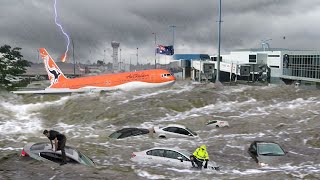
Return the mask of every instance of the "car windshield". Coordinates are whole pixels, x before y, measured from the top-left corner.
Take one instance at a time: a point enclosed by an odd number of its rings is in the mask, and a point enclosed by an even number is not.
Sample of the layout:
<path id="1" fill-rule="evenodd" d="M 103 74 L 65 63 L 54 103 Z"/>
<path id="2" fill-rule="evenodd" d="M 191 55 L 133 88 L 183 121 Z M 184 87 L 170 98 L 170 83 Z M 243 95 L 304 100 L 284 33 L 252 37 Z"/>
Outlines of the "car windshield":
<path id="1" fill-rule="evenodd" d="M 195 136 L 197 136 L 197 133 L 194 132 L 188 128 L 185 128 Z"/>
<path id="2" fill-rule="evenodd" d="M 258 150 L 258 154 L 268 156 L 281 156 L 285 155 L 285 153 L 279 145 L 274 143 L 259 143 L 257 144 Z"/>
<path id="3" fill-rule="evenodd" d="M 177 152 L 179 152 L 185 156 L 189 159 L 191 155 L 191 153 L 185 150 L 180 150 Z"/>
<path id="4" fill-rule="evenodd" d="M 30 150 L 44 150 L 46 145 L 48 144 L 46 143 L 39 143 L 32 145 L 30 148 Z"/>
<path id="5" fill-rule="evenodd" d="M 94 166 L 94 162 L 88 157 L 84 154 L 78 151 L 77 151 L 79 155 L 79 161 L 83 163 L 84 164 L 91 166 Z"/>
<path id="6" fill-rule="evenodd" d="M 116 139 L 120 137 L 120 136 L 123 134 L 119 132 L 115 132 L 113 133 L 108 137 Z"/>

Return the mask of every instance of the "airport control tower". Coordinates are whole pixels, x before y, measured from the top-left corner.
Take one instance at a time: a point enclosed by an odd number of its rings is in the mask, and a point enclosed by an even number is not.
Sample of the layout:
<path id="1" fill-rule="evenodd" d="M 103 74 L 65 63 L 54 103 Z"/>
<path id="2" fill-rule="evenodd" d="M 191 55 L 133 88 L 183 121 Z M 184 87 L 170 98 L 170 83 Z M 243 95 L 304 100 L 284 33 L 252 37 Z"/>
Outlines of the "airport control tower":
<path id="1" fill-rule="evenodd" d="M 112 54 L 113 60 L 113 71 L 116 72 L 118 71 L 118 49 L 120 45 L 120 43 L 115 41 L 113 41 L 112 40 L 111 45 L 113 49 L 113 56 Z"/>

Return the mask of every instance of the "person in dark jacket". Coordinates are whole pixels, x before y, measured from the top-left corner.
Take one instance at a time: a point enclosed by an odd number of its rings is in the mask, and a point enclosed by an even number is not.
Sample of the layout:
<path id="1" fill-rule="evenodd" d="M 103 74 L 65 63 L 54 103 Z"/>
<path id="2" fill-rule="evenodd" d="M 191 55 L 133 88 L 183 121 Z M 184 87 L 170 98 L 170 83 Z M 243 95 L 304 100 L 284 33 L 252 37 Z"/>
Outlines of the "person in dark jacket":
<path id="1" fill-rule="evenodd" d="M 49 139 L 53 150 L 53 145 L 52 141 L 54 141 L 55 147 L 54 145 L 55 149 L 54 150 L 56 151 L 61 150 L 62 158 L 62 163 L 61 161 L 60 165 L 63 165 L 67 163 L 66 160 L 65 146 L 67 138 L 66 137 L 66 136 L 56 131 L 52 130 L 44 130 L 43 133 Z"/>

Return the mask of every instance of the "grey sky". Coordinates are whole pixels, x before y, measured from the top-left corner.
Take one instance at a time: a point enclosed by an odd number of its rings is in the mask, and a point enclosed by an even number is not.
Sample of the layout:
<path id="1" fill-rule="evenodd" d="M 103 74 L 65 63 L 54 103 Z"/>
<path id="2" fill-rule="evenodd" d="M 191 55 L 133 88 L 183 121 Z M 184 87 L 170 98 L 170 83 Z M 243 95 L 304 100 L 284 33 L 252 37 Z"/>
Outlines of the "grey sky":
<path id="1" fill-rule="evenodd" d="M 92 0 L 88 1 L 72 0 L 57 0 L 58 19 L 66 31 L 74 40 L 76 57 L 77 61 L 85 62 L 89 60 L 94 61 L 104 58 L 104 50 L 106 50 L 105 60 L 110 63 L 112 50 L 110 43 L 114 40 L 120 42 L 122 58 L 129 62 L 130 56 L 135 60 L 136 47 L 139 47 L 139 62 L 154 62 L 154 37 L 153 32 L 157 32 L 157 44 L 172 45 L 172 32 L 168 26 L 175 25 L 175 53 L 206 53 L 211 55 L 216 54 L 217 38 L 217 13 L 218 0 L 164 0 L 160 1 L 152 0 Z M 273 39 L 268 43 L 273 47 L 296 49 L 320 49 L 320 35 L 319 31 L 320 26 L 317 20 L 320 18 L 320 0 L 222 0 L 222 38 L 221 47 L 222 53 L 227 53 L 233 49 L 261 47 L 261 39 Z M 0 45 L 8 44 L 14 47 L 21 47 L 25 59 L 38 63 L 37 48 L 44 46 L 57 61 L 66 49 L 66 39 L 54 22 L 54 0 L 0 0 Z"/>

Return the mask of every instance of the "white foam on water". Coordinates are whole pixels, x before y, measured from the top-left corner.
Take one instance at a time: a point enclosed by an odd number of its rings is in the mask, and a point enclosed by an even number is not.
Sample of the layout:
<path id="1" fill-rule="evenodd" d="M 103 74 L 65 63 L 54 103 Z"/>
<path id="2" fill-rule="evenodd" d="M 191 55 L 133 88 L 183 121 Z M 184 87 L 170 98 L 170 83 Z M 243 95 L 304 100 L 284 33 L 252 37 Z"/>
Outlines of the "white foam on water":
<path id="1" fill-rule="evenodd" d="M 259 174 L 266 173 L 266 171 L 255 169 L 249 169 L 242 171 L 234 169 L 235 170 L 228 171 L 224 171 L 225 173 L 230 174 L 230 173 L 238 175 L 246 175 Z"/>
<path id="2" fill-rule="evenodd" d="M 144 170 L 138 169 L 136 169 L 134 170 L 136 174 L 142 177 L 149 179 L 171 179 L 163 175 L 160 175 L 152 174 Z"/>
<path id="3" fill-rule="evenodd" d="M 173 88 L 167 89 L 161 89 L 155 92 L 147 93 L 145 92 L 139 95 L 133 96 L 132 99 L 127 99 L 122 101 L 121 100 L 119 104 L 125 104 L 135 100 L 141 99 L 145 99 L 151 97 L 156 96 L 160 94 L 170 93 L 171 94 L 179 94 L 186 91 L 190 91 L 195 87 L 188 85 L 183 86 L 179 87 L 179 89 L 171 89 Z"/>
<path id="4" fill-rule="evenodd" d="M 305 109 L 305 107 L 312 106 L 318 106 L 320 103 L 320 99 L 316 97 L 311 97 L 307 99 L 299 98 L 286 102 L 280 102 L 276 104 L 269 105 L 267 108 L 274 109 L 284 110 L 291 109 L 291 110 L 298 109 Z"/>
<path id="5" fill-rule="evenodd" d="M 19 151 L 23 149 L 21 148 L 8 147 L 2 148 L 0 146 L 0 151 Z"/>
<path id="6" fill-rule="evenodd" d="M 245 150 L 245 146 L 236 146 L 227 144 L 226 146 L 232 148 L 239 149 L 243 151 Z"/>
<path id="7" fill-rule="evenodd" d="M 259 132 L 261 133 L 257 133 L 241 134 L 225 134 L 215 135 L 215 138 L 229 138 L 233 139 L 235 138 L 250 139 L 258 137 L 264 137 L 266 134 Z"/>
<path id="8" fill-rule="evenodd" d="M 152 120 L 158 123 L 170 121 L 174 121 L 176 122 L 191 117 L 198 117 L 202 115 L 210 115 L 216 112 L 230 112 L 237 111 L 237 109 L 244 105 L 255 103 L 257 101 L 254 99 L 249 99 L 248 101 L 242 102 L 240 103 L 236 101 L 230 102 L 217 102 L 216 104 L 212 104 L 199 108 L 192 108 L 191 110 L 183 112 L 180 112 L 175 115 L 173 115 L 167 114 L 167 116 L 163 118 L 154 120 Z M 153 123 L 149 122 L 146 122 L 141 125 L 145 126 L 149 126 Z M 249 114 L 248 112 L 246 116 L 250 115 Z M 254 116 L 257 113 L 253 113 Z"/>
<path id="9" fill-rule="evenodd" d="M 69 137 L 76 138 L 84 138 L 99 137 L 99 135 L 98 134 L 94 134 L 95 130 L 91 127 L 95 124 L 66 124 L 62 122 L 60 122 L 56 124 L 51 128 L 50 129 L 56 130 L 62 132 L 64 132 L 64 134 L 68 134 Z"/>
<path id="10" fill-rule="evenodd" d="M 70 97 L 62 97 L 62 98 L 56 101 L 36 103 L 24 104 L 8 102 L 2 102 L 0 103 L 0 107 L 1 107 L 8 112 L 9 112 L 7 116 L 1 120 L 0 125 L 0 135 L 2 134 L 6 135 L 15 134 L 20 134 L 22 133 L 27 134 L 38 133 L 38 131 L 43 129 L 42 126 L 42 120 L 38 117 L 40 113 L 39 112 L 40 109 L 46 107 L 54 105 L 60 105 L 64 103 Z"/>

